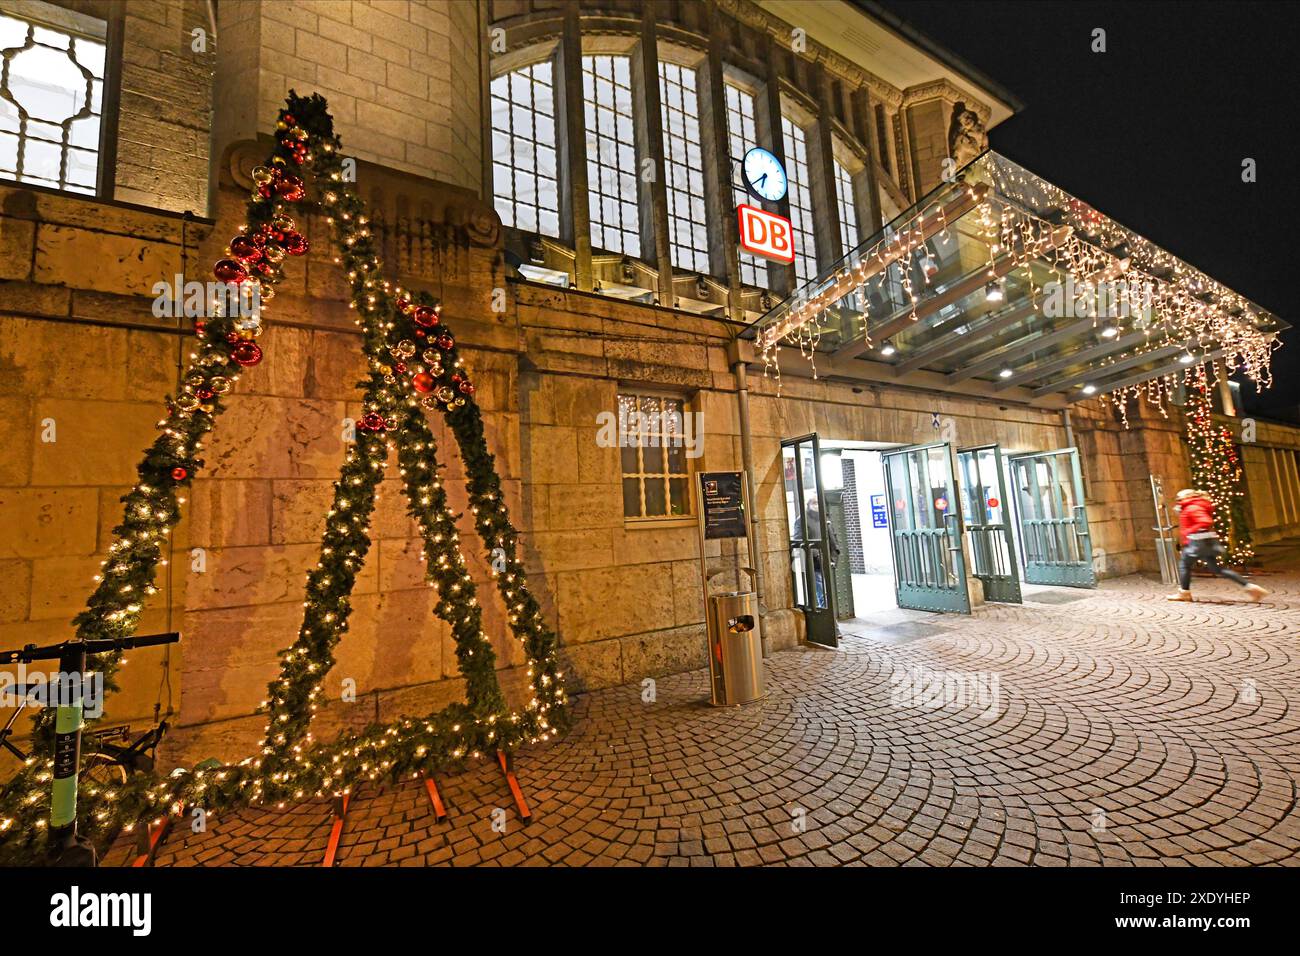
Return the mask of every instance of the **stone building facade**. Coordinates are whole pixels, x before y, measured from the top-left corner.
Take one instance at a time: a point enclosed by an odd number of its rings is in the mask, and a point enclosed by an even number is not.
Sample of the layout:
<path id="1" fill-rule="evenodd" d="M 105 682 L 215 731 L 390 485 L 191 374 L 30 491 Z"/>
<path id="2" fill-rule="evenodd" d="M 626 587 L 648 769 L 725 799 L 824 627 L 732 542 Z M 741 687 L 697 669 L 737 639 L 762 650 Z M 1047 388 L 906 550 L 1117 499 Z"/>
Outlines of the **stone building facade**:
<path id="1" fill-rule="evenodd" d="M 704 152 L 709 268 L 675 269 L 664 167 L 636 187 L 644 209 L 639 256 L 593 246 L 589 211 L 561 202 L 555 236 L 501 222 L 491 108 L 493 80 L 541 61 L 552 62 L 581 114 L 582 53 L 624 56 L 653 80 L 660 47 L 700 72 L 699 117 L 726 140 L 725 84 L 735 78 L 755 98 L 755 134 L 783 157 L 782 116 L 804 119 L 818 261 L 830 264 L 845 252 L 847 216 L 863 240 L 939 180 L 956 103 L 990 126 L 1010 112 L 998 93 L 844 6 L 924 79 L 899 86 L 822 25 L 781 19 L 799 5 L 726 0 L 583 4 L 546 0 L 223 0 L 215 10 L 200 2 L 0 2 L 0 12 L 48 23 L 61 9 L 104 21 L 110 50 L 104 122 L 117 130 L 95 195 L 0 181 L 0 635 L 4 648 L 63 639 L 90 591 L 139 453 L 152 439 L 163 396 L 174 390 L 192 321 L 154 314 L 155 285 L 178 274 L 205 280 L 233 231 L 280 101 L 288 88 L 327 95 L 394 275 L 440 296 L 468 362 L 536 594 L 560 636 L 577 690 L 626 683 L 703 664 L 704 628 L 695 512 L 637 519 L 628 516 L 619 448 L 599 443 L 600 412 L 617 412 L 620 393 L 672 396 L 700 416 L 703 440 L 691 471 L 743 468 L 745 431 L 752 444 L 755 531 L 767 643 L 776 651 L 803 639 L 803 618 L 792 601 L 780 440 L 813 432 L 831 440 L 908 444 L 930 439 L 935 415 L 951 421 L 959 444 L 999 443 L 1009 451 L 1080 447 L 1093 533 L 1109 575 L 1152 569 L 1150 472 L 1178 486 L 1188 473 L 1177 419 L 1139 413 L 1126 428 L 1095 402 L 1063 412 L 897 386 L 786 377 L 779 387 L 736 333 L 796 283 L 792 269 L 772 265 L 752 284 L 736 259 L 730 160 L 724 149 Z M 332 263 L 322 220 L 304 223 L 313 251 L 288 269 L 262 340 L 267 359 L 242 379 L 215 431 L 173 543 L 168 578 L 145 615 L 142 631 L 181 630 L 180 647 L 134 654 L 108 716 L 137 724 L 171 711 L 170 760 L 243 756 L 261 734 L 259 703 L 300 623 L 303 580 L 313 564 L 364 368 L 343 280 Z M 461 694 L 453 646 L 424 583 L 419 541 L 390 477 L 371 528 L 376 542 L 353 599 L 354 614 L 331 679 L 356 681 L 358 701 L 327 706 L 321 722 L 335 726 L 423 711 Z M 1263 538 L 1300 531 L 1297 430 L 1264 424 L 1259 447 L 1246 451 L 1253 511 Z M 572 128 L 558 138 L 565 195 L 588 195 L 587 160 Z M 499 636 L 498 661 L 515 676 L 522 659 L 489 601 L 484 629 Z M 563 284 L 528 279 L 520 263 L 569 280 Z M 848 204 L 832 201 L 843 176 L 855 184 Z M 486 556 L 470 554 L 471 569 L 486 574 Z M 656 96 L 653 82 L 634 85 L 635 96 Z M 788 42 L 796 29 L 807 30 L 798 52 Z"/>

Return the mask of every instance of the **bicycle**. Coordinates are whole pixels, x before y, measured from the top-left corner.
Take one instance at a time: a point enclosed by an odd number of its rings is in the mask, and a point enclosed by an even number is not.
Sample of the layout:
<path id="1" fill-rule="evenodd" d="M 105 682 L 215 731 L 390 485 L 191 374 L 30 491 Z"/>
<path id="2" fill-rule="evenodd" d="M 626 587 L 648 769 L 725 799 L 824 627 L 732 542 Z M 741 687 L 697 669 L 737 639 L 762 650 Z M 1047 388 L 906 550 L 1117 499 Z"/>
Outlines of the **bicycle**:
<path id="1" fill-rule="evenodd" d="M 0 745 L 25 763 L 30 757 L 10 740 L 17 717 L 32 703 L 55 707 L 54 773 L 52 781 L 49 850 L 52 864 L 68 866 L 96 866 L 96 848 L 77 834 L 76 809 L 79 781 L 82 775 L 102 786 L 125 783 L 129 775 L 153 770 L 157 746 L 167 731 L 167 722 L 163 721 L 126 747 L 97 739 L 88 754 L 82 755 L 85 703 L 83 688 L 88 655 L 175 643 L 181 638 L 176 632 L 128 638 L 87 640 L 77 639 L 41 648 L 30 644 L 19 650 L 0 652 L 0 666 L 59 659 L 57 681 L 14 686 L 20 702 L 0 733 Z M 36 699 L 43 689 L 46 697 L 57 696 L 56 701 Z"/>

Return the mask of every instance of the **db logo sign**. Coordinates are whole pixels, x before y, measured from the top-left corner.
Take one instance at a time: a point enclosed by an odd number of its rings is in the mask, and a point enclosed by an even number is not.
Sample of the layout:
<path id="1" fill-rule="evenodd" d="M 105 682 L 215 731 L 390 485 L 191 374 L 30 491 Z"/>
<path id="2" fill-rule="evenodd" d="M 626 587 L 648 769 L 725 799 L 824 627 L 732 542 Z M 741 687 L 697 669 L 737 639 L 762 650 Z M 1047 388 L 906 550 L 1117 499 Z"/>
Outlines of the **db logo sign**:
<path id="1" fill-rule="evenodd" d="M 746 251 L 789 264 L 794 261 L 791 225 L 788 219 L 742 203 L 738 208 L 740 245 Z"/>

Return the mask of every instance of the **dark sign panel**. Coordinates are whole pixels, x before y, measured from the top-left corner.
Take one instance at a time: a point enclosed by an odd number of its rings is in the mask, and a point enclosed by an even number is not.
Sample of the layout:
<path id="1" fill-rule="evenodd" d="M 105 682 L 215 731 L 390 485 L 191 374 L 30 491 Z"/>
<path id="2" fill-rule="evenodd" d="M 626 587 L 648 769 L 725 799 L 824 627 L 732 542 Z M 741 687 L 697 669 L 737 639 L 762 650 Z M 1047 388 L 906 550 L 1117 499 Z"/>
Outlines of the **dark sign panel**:
<path id="1" fill-rule="evenodd" d="M 701 504 L 705 539 L 742 538 L 747 536 L 744 510 L 743 487 L 743 476 L 741 472 L 711 472 L 699 474 Z"/>

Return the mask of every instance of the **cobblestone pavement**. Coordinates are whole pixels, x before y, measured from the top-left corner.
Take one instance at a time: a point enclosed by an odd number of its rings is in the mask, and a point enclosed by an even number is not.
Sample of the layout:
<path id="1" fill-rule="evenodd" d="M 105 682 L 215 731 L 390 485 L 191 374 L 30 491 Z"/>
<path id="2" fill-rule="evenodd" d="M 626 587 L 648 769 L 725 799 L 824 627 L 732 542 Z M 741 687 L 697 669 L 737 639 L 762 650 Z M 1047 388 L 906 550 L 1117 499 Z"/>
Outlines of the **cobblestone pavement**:
<path id="1" fill-rule="evenodd" d="M 1300 862 L 1300 573 L 1284 572 L 1259 579 L 1276 593 L 1260 605 L 1242 603 L 1228 582 L 1197 580 L 1198 604 L 1170 604 L 1160 583 L 1135 577 L 1106 583 L 1097 591 L 1038 591 L 1024 605 L 987 605 L 970 617 L 923 615 L 885 627 L 856 624 L 838 651 L 804 648 L 776 654 L 768 663 L 768 700 L 739 710 L 709 709 L 704 671 L 659 678 L 655 703 L 643 703 L 639 685 L 585 694 L 576 703 L 576 727 L 563 741 L 519 755 L 517 769 L 535 818 L 521 824 L 496 765 L 486 763 L 438 782 L 451 817 L 439 825 L 420 782 L 357 791 L 337 856 L 340 866 L 471 864 L 532 865 L 1243 865 Z M 172 835 L 159 853 L 159 865 L 321 865 L 330 828 L 329 807 L 320 801 L 277 812 L 246 810 L 217 821 L 209 833 Z M 916 671 L 986 676 L 985 693 L 950 694 L 951 707 L 914 706 L 900 694 Z M 505 833 L 493 831 L 492 809 L 504 810 Z"/>

